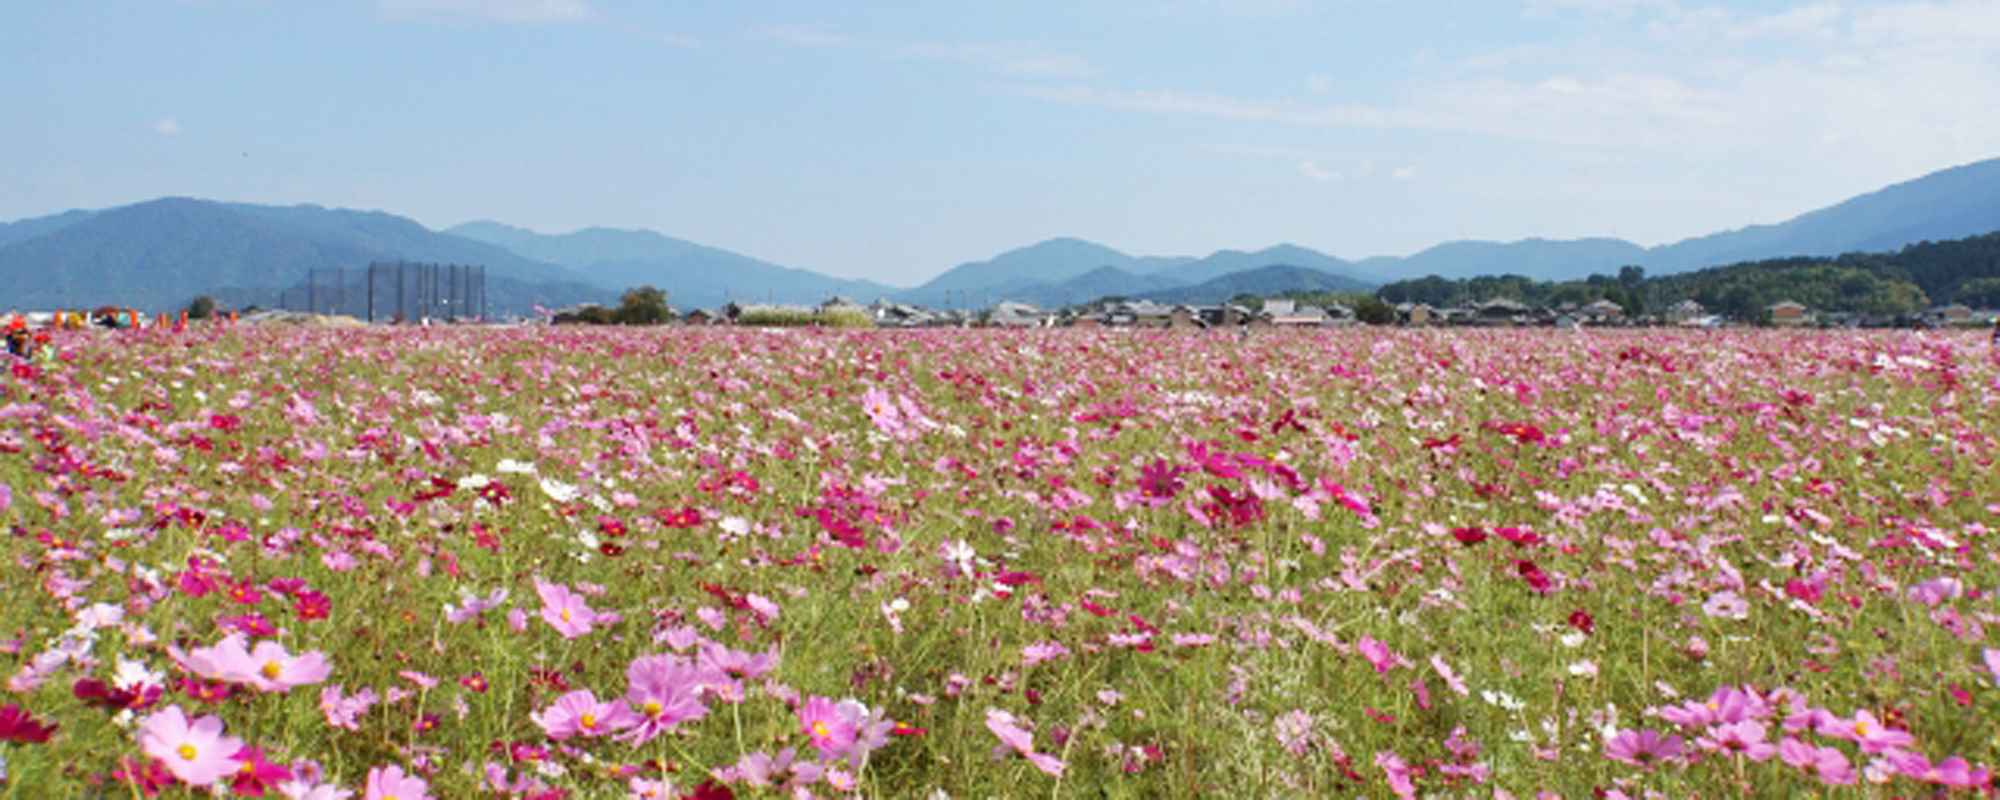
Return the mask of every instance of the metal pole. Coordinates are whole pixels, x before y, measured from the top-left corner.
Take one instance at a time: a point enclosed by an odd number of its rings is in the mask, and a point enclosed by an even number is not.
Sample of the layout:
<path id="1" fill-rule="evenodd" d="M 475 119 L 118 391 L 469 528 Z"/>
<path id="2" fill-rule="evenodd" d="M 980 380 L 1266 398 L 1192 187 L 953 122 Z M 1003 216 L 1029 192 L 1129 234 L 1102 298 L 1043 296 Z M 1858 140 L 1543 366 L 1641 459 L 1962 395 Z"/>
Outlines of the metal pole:
<path id="1" fill-rule="evenodd" d="M 366 281 L 367 285 L 366 291 L 367 295 L 367 321 L 372 325 L 375 321 L 375 313 L 374 306 L 375 294 L 376 264 L 372 262 L 368 265 Z"/>

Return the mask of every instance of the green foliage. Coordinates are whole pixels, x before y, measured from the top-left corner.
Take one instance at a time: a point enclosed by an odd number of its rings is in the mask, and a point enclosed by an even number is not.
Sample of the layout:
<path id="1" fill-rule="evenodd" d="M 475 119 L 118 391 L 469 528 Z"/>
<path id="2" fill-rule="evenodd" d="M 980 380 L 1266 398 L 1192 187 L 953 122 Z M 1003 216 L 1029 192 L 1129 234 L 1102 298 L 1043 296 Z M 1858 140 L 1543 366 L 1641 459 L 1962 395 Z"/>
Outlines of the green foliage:
<path id="1" fill-rule="evenodd" d="M 1958 286 L 1951 299 L 1955 302 L 1975 308 L 1991 308 L 2000 307 L 2000 276 L 1990 278 L 1979 278 L 1967 281 Z"/>
<path id="2" fill-rule="evenodd" d="M 665 292 L 651 285 L 643 285 L 628 290 L 622 295 L 620 305 L 612 316 L 617 323 L 627 325 L 656 325 L 666 323 L 671 316 Z"/>
<path id="3" fill-rule="evenodd" d="M 1377 298 L 1367 297 L 1358 301 L 1354 307 L 1357 320 L 1363 323 L 1371 325 L 1382 325 L 1394 323 L 1397 319 L 1397 315 L 1393 307 Z"/>
<path id="4" fill-rule="evenodd" d="M 617 321 L 614 310 L 598 305 L 590 304 L 581 306 L 573 310 L 557 313 L 552 320 L 554 324 L 612 325 Z"/>
<path id="5" fill-rule="evenodd" d="M 214 315 L 217 304 L 215 299 L 208 295 L 196 296 L 186 309 L 187 316 L 191 320 L 204 320 Z"/>

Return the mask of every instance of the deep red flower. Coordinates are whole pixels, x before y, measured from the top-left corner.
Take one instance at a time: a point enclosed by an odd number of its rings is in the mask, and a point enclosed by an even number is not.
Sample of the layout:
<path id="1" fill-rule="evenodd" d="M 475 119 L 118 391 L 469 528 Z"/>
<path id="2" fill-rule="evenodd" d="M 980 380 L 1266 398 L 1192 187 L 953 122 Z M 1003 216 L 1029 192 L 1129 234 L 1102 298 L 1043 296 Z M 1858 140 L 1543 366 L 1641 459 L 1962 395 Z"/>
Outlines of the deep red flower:
<path id="1" fill-rule="evenodd" d="M 1582 609 L 1575 609 L 1568 617 L 1568 622 L 1570 626 L 1588 635 L 1594 633 L 1594 619 L 1588 612 Z"/>
<path id="2" fill-rule="evenodd" d="M 1548 594 L 1552 589 L 1552 582 L 1549 578 L 1534 562 L 1527 560 L 1518 560 L 1515 564 L 1517 573 L 1522 577 L 1535 592 L 1542 594 Z"/>
<path id="3" fill-rule="evenodd" d="M 1451 529 L 1451 535 L 1460 543 L 1467 546 L 1476 545 L 1488 539 L 1488 533 L 1484 528 L 1476 527 L 1460 527 Z"/>
<path id="4" fill-rule="evenodd" d="M 44 743 L 59 726 L 54 724 L 45 724 L 33 718 L 26 710 L 15 704 L 9 704 L 0 708 L 0 742 L 33 743 Z"/>

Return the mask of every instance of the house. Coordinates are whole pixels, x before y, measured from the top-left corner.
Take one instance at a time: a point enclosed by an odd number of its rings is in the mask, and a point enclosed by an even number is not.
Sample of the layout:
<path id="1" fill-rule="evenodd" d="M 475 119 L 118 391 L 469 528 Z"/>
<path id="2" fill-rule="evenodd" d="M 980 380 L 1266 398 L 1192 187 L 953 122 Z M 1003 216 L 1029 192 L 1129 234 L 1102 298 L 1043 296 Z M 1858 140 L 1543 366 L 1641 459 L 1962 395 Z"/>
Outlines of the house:
<path id="1" fill-rule="evenodd" d="M 1393 307 L 1399 319 L 1402 323 L 1409 325 L 1427 325 L 1435 322 L 1438 315 L 1435 309 L 1427 304 L 1404 302 Z"/>
<path id="2" fill-rule="evenodd" d="M 1624 310 L 1622 306 L 1605 299 L 1601 299 L 1585 305 L 1578 309 L 1577 314 L 1581 319 L 1593 324 L 1606 324 L 1615 323 L 1622 320 L 1624 316 Z"/>
<path id="3" fill-rule="evenodd" d="M 1040 309 L 1028 304 L 1010 301 L 1004 301 L 994 306 L 987 318 L 987 324 L 993 327 L 1016 328 L 1028 328 L 1041 327 L 1046 324 L 1048 317 Z"/>
<path id="4" fill-rule="evenodd" d="M 679 318 L 681 322 L 688 325 L 710 325 L 717 324 L 721 317 L 720 311 L 697 308 L 691 310 Z"/>
<path id="5" fill-rule="evenodd" d="M 1295 304 L 1291 301 L 1283 301 L 1280 305 L 1267 301 L 1265 308 L 1265 316 L 1269 318 L 1269 324 L 1278 327 L 1316 327 L 1328 325 L 1331 320 L 1326 311 L 1316 306 Z"/>
<path id="6" fill-rule="evenodd" d="M 1172 308 L 1168 315 L 1167 327 L 1171 329 L 1202 329 L 1209 326 L 1202 316 L 1201 309 L 1187 305 L 1180 305 Z"/>
<path id="7" fill-rule="evenodd" d="M 1693 320 L 1703 317 L 1706 312 L 1705 308 L 1698 302 L 1690 298 L 1681 301 L 1668 308 L 1664 315 L 1669 323 L 1680 325 L 1684 325 Z"/>
<path id="8" fill-rule="evenodd" d="M 1922 313 L 1922 320 L 1927 326 L 1938 327 L 1971 325 L 1976 322 L 1972 309 L 1962 304 L 1952 304 L 1932 308 Z"/>
<path id="9" fill-rule="evenodd" d="M 1518 301 L 1505 297 L 1491 299 L 1473 306 L 1478 324 L 1497 325 L 1520 324 L 1526 322 L 1531 312 L 1529 307 Z"/>
<path id="10" fill-rule="evenodd" d="M 1811 318 L 1805 305 L 1791 300 L 1784 300 L 1767 307 L 1770 324 L 1774 326 L 1789 327 L 1803 326 L 1811 323 Z"/>
<path id="11" fill-rule="evenodd" d="M 936 324 L 937 315 L 920 307 L 881 299 L 870 305 L 868 311 L 877 327 L 894 328 L 905 328 L 924 327 Z"/>

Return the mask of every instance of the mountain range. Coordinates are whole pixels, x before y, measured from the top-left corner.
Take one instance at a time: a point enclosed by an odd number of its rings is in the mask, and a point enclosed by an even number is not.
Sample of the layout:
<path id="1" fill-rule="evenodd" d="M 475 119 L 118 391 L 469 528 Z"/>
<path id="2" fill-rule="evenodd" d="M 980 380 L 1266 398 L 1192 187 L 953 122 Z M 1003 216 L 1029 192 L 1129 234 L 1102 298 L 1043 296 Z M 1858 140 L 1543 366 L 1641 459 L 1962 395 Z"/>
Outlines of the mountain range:
<path id="1" fill-rule="evenodd" d="M 1658 275 L 1758 259 L 1892 250 L 1912 243 L 1967 237 L 2000 229 L 2000 158 L 1931 173 L 1771 225 L 1750 226 L 1650 248 L 1617 239 L 1455 241 L 1406 256 L 1346 260 L 1287 243 L 1255 251 L 1223 250 L 1204 256 L 1136 256 L 1078 238 L 1056 238 L 955 266 L 920 286 L 904 289 L 786 266 L 648 231 L 594 228 L 549 235 L 485 220 L 439 231 L 394 214 L 303 205 L 272 206 L 172 197 L 101 210 L 76 210 L 0 224 L 0 295 L 9 306 L 31 308 L 124 305 L 155 311 L 180 307 L 195 295 L 227 289 L 239 297 L 274 298 L 303 282 L 309 270 L 359 269 L 372 261 L 402 260 L 485 265 L 490 311 L 503 315 L 582 302 L 614 302 L 623 288 L 646 283 L 664 288 L 677 307 L 713 306 L 728 300 L 810 303 L 838 294 L 863 302 L 885 297 L 924 305 L 974 307 L 1009 299 L 1056 307 L 1111 295 L 1189 302 L 1298 289 L 1365 290 L 1373 285 L 1429 275 L 1457 278 L 1513 273 L 1541 280 L 1569 280 L 1637 264 Z"/>

